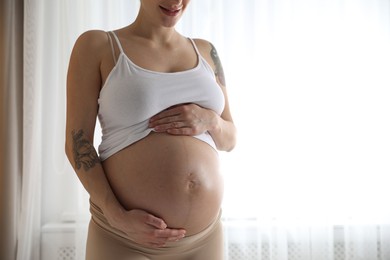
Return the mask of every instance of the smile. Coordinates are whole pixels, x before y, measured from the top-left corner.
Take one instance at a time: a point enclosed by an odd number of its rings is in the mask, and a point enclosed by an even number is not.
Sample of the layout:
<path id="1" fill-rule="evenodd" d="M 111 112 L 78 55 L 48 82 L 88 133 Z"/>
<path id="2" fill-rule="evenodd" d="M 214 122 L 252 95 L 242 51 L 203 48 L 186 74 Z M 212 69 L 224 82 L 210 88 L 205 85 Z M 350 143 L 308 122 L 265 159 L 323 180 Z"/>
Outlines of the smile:
<path id="1" fill-rule="evenodd" d="M 179 7 L 181 8 L 173 9 L 166 8 L 162 6 L 160 6 L 160 8 L 163 12 L 165 14 L 169 16 L 175 16 L 182 10 L 182 6 Z"/>

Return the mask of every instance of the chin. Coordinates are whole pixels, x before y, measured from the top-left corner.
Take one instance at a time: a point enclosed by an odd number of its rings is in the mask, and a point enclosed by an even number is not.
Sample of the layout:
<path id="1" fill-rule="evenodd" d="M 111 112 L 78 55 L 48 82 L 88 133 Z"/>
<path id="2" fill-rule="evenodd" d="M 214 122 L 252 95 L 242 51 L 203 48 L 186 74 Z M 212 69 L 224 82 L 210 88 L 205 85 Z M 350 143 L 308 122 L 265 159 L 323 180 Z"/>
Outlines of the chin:
<path id="1" fill-rule="evenodd" d="M 166 28 L 174 28 L 178 22 L 180 20 L 178 19 L 175 21 L 163 21 L 162 26 Z"/>

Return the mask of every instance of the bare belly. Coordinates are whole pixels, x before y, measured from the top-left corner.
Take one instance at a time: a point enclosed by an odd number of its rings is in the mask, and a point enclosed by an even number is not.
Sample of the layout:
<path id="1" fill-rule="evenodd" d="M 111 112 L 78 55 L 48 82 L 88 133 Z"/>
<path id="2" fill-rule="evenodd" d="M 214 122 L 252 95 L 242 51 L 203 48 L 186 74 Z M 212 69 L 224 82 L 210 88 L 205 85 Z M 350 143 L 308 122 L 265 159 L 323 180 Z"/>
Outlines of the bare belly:
<path id="1" fill-rule="evenodd" d="M 223 181 L 219 171 L 219 162 L 218 155 L 212 147 L 205 143 L 192 137 L 152 133 L 147 137 L 112 156 L 102 163 L 111 186 L 118 199 L 126 209 L 142 209 L 164 219 L 169 228 L 183 228 L 187 230 L 187 235 L 198 233 L 207 227 L 219 213 L 223 194 Z"/>

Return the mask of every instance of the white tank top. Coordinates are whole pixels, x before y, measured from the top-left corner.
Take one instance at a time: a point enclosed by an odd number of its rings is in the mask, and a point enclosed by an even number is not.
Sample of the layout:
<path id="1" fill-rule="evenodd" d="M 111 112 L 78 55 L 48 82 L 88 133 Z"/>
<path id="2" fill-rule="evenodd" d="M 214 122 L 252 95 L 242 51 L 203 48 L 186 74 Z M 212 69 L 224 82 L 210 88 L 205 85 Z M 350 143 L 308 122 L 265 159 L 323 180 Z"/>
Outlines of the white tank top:
<path id="1" fill-rule="evenodd" d="M 133 63 L 125 54 L 117 36 L 113 32 L 120 54 L 115 66 L 110 73 L 100 93 L 98 101 L 99 105 L 98 116 L 102 130 L 102 141 L 99 147 L 100 160 L 105 160 L 114 154 L 132 144 L 147 136 L 153 129 L 148 127 L 149 119 L 156 114 L 175 105 L 187 103 L 194 103 L 202 107 L 213 110 L 220 115 L 224 108 L 225 102 L 223 93 L 215 78 L 214 72 L 207 62 L 200 54 L 194 42 L 190 39 L 198 58 L 198 65 L 191 69 L 179 72 L 167 73 L 153 71 L 142 68 Z M 215 143 L 207 131 L 194 137 L 207 143 L 216 149 Z"/>

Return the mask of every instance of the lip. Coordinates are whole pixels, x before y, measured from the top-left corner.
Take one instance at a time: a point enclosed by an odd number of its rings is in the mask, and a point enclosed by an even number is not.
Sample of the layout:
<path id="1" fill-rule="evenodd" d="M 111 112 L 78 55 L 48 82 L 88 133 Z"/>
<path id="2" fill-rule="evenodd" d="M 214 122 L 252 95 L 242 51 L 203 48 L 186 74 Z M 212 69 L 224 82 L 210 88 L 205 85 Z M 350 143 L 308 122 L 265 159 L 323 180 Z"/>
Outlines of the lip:
<path id="1" fill-rule="evenodd" d="M 177 16 L 181 11 L 183 6 L 180 6 L 180 7 L 176 9 L 172 9 L 166 8 L 162 6 L 160 6 L 160 8 L 164 14 L 168 15 L 169 16 Z"/>

